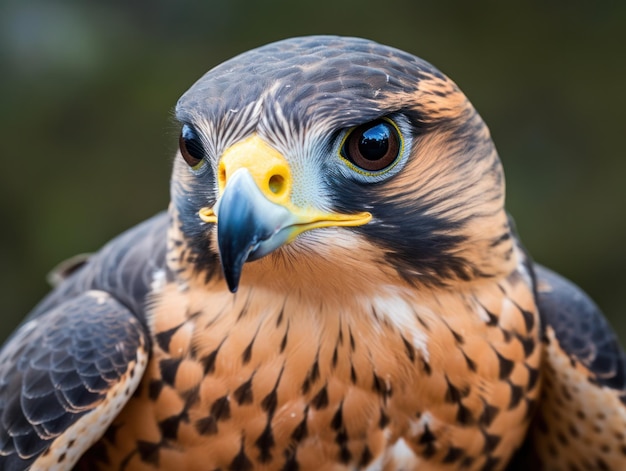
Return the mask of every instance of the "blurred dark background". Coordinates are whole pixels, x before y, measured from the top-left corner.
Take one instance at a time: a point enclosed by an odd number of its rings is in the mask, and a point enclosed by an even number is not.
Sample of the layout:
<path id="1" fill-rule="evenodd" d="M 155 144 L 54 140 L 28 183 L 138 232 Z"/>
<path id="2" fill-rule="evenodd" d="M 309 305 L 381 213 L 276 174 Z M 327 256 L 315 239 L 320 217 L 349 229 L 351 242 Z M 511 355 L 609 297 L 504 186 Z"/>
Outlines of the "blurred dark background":
<path id="1" fill-rule="evenodd" d="M 363 36 L 404 49 L 429 60 L 459 84 L 490 126 L 507 174 L 508 208 L 515 218 L 523 240 L 536 259 L 562 273 L 586 289 L 607 314 L 624 342 L 626 338 L 626 204 L 626 89 L 626 2 L 611 1 L 485 2 L 335 0 L 291 1 L 127 1 L 92 2 L 0 0 L 0 321 L 0 338 L 4 338 L 48 289 L 44 276 L 55 264 L 76 253 L 94 251 L 113 236 L 167 206 L 169 170 L 179 131 L 171 116 L 177 97 L 210 67 L 242 51 L 288 36 L 324 33 Z"/>

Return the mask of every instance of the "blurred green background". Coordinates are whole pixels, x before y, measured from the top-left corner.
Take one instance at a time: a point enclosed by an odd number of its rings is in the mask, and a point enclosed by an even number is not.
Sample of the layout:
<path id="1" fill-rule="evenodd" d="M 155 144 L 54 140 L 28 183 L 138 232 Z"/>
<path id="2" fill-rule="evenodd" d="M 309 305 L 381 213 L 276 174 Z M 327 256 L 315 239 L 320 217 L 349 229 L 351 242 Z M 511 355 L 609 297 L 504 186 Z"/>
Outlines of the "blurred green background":
<path id="1" fill-rule="evenodd" d="M 479 2 L 347 0 L 279 1 L 135 1 L 84 2 L 0 0 L 0 300 L 0 338 L 4 338 L 48 289 L 44 275 L 60 261 L 76 253 L 94 251 L 113 236 L 167 206 L 170 163 L 177 144 L 178 129 L 171 116 L 177 97 L 210 67 L 242 51 L 288 36 L 322 33 L 363 36 L 410 51 L 432 62 L 459 84 L 490 126 L 507 174 L 508 208 L 515 217 L 523 240 L 536 259 L 561 272 L 585 288 L 608 315 L 622 339 L 626 341 L 626 248 L 626 153 L 623 148 L 626 135 L 626 2 Z"/>

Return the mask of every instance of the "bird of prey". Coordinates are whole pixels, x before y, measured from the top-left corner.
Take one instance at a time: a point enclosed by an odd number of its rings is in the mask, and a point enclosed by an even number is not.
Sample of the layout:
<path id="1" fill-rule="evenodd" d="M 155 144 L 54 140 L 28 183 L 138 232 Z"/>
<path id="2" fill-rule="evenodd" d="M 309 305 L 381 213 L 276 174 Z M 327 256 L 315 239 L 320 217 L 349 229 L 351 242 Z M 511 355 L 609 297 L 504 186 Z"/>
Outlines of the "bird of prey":
<path id="1" fill-rule="evenodd" d="M 178 470 L 504 470 L 508 465 L 550 470 L 626 470 L 626 360 L 614 334 L 593 302 L 572 283 L 533 262 L 519 241 L 504 206 L 504 177 L 499 158 L 485 123 L 458 87 L 432 65 L 406 52 L 363 39 L 315 36 L 283 40 L 242 54 L 206 72 L 179 100 L 175 109 L 181 132 L 173 170 L 169 209 L 116 238 L 86 260 L 67 267 L 58 284 L 6 342 L 0 354 L 0 465 L 1 469 Z"/>

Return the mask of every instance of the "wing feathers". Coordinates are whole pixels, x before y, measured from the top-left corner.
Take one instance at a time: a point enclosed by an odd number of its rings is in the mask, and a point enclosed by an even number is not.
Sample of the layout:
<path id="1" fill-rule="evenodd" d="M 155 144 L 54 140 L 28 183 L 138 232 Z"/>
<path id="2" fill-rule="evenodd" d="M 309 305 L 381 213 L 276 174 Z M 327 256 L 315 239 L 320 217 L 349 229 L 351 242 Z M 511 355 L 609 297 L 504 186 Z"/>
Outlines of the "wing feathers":
<path id="1" fill-rule="evenodd" d="M 0 469 L 23 469 L 48 449 L 55 447 L 58 437 L 62 441 L 63 434 L 87 414 L 110 406 L 113 401 L 107 401 L 113 390 L 118 390 L 130 381 L 128 372 L 131 367 L 136 368 L 132 376 L 141 377 L 145 363 L 137 367 L 139 358 L 147 358 L 146 345 L 148 341 L 142 325 L 128 309 L 105 292 L 92 290 L 62 303 L 22 326 L 4 348 L 0 356 Z M 99 429 L 89 433 L 103 433 L 108 423 L 99 423 Z M 85 440 L 86 447 L 91 440 Z"/>
<path id="2" fill-rule="evenodd" d="M 579 288 L 568 280 L 541 266 L 536 266 L 538 301 L 540 312 L 545 325 L 554 330 L 555 336 L 562 350 L 572 358 L 581 363 L 589 370 L 598 384 L 619 391 L 623 403 L 626 396 L 626 357 L 615 334 L 594 302 Z"/>

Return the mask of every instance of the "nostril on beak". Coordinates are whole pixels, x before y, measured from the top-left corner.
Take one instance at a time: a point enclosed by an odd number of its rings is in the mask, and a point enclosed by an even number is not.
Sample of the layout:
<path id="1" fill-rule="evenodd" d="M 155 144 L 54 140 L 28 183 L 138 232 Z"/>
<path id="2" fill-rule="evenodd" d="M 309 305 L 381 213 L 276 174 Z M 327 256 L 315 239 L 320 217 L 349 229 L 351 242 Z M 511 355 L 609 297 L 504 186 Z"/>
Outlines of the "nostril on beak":
<path id="1" fill-rule="evenodd" d="M 218 181 L 219 187 L 223 189 L 225 187 L 226 181 L 226 167 L 223 162 L 220 162 L 218 170 Z"/>
<path id="2" fill-rule="evenodd" d="M 283 176 L 279 174 L 276 174 L 271 176 L 268 182 L 268 186 L 271 192 L 278 196 L 284 192 L 285 188 L 285 180 Z"/>

